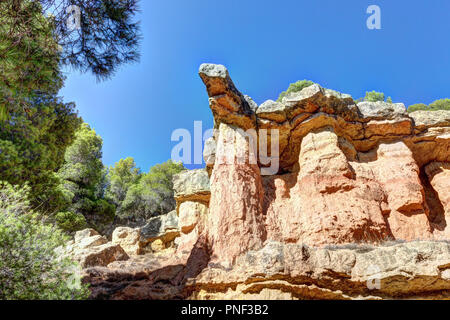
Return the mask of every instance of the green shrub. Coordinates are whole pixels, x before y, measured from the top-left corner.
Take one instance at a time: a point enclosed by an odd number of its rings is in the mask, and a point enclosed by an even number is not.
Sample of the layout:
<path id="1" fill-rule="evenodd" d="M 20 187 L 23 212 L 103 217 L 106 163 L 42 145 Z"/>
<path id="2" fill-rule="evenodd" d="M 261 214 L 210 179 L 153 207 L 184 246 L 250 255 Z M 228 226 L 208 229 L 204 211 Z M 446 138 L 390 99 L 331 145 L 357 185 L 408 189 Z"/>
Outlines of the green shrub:
<path id="1" fill-rule="evenodd" d="M 419 104 L 415 104 L 408 107 L 408 112 L 411 112 L 421 110 L 429 110 L 429 109 L 428 105 L 421 103 L 417 103 Z"/>
<path id="2" fill-rule="evenodd" d="M 412 112 L 420 110 L 432 111 L 443 110 L 450 110 L 450 99 L 446 98 L 448 99 L 443 99 L 437 100 L 432 103 L 428 105 L 421 103 L 415 104 L 408 107 L 408 112 Z"/>
<path id="3" fill-rule="evenodd" d="M 364 101 L 373 102 L 381 101 L 385 101 L 385 97 L 384 93 L 373 91 L 371 92 L 366 92 L 366 94 L 364 100 Z"/>
<path id="4" fill-rule="evenodd" d="M 58 226 L 59 227 L 65 231 L 70 232 L 81 230 L 85 228 L 86 228 L 87 224 L 85 217 L 83 215 L 71 212 L 58 212 L 55 217 L 56 222 Z"/>
<path id="5" fill-rule="evenodd" d="M 0 182 L 0 299 L 82 299 L 87 298 L 89 292 L 86 286 L 81 284 L 79 279 L 76 275 L 77 266 L 69 260 L 59 258 L 55 249 L 64 245 L 68 238 L 56 227 L 42 222 L 37 214 L 30 209 L 28 198 L 30 188 L 26 186 L 21 188 L 12 186 L 8 183 Z"/>
<path id="6" fill-rule="evenodd" d="M 300 80 L 298 81 L 290 84 L 287 90 L 282 92 L 279 96 L 277 100 L 278 101 L 280 101 L 291 92 L 296 92 L 301 91 L 301 90 L 314 84 L 315 83 L 309 80 Z"/>

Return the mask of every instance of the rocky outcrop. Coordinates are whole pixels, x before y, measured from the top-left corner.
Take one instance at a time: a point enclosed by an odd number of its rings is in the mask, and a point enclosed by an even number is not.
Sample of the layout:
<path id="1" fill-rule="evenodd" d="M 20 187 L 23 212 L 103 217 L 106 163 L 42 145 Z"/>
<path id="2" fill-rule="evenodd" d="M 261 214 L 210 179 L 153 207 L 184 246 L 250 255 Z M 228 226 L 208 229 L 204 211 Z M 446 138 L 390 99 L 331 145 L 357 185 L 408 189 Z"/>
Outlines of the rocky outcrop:
<path id="1" fill-rule="evenodd" d="M 368 102 L 355 103 L 352 97 L 314 84 L 298 92 L 290 93 L 279 102 L 268 100 L 259 106 L 249 97 L 239 92 L 225 67 L 220 65 L 202 64 L 199 72 L 207 90 L 211 110 L 214 116 L 215 132 L 205 145 L 204 156 L 207 165 L 205 169 L 185 171 L 173 177 L 177 209 L 164 218 L 155 218 L 139 229 L 139 242 L 133 229 L 116 230 L 115 243 L 123 245 L 130 254 L 130 259 L 86 269 L 86 281 L 90 282 L 94 298 L 105 299 L 351 299 L 449 298 L 450 291 L 450 111 L 419 111 L 408 114 L 402 103 Z M 154 248 L 143 255 L 135 255 L 140 243 Z"/>
<path id="2" fill-rule="evenodd" d="M 106 266 L 112 262 L 116 261 L 125 260 L 129 258 L 127 254 L 120 245 L 109 242 L 105 237 L 100 235 L 94 229 L 84 229 L 86 230 L 79 231 L 75 234 L 75 238 L 67 244 L 65 248 L 57 248 L 61 257 L 68 257 L 79 263 L 82 268 L 85 268 L 97 266 Z"/>
<path id="3" fill-rule="evenodd" d="M 142 253 L 143 248 L 143 244 L 140 240 L 140 228 L 118 227 L 113 231 L 112 236 L 112 243 L 120 245 L 128 255 L 137 255 Z"/>
<path id="4" fill-rule="evenodd" d="M 448 178 L 444 170 L 433 179 L 434 173 L 425 173 L 425 168 L 434 162 L 446 166 L 450 161 L 450 124 L 448 111 L 425 112 L 421 111 L 408 114 L 404 105 L 400 103 L 370 102 L 355 103 L 351 97 L 315 84 L 298 92 L 290 93 L 279 102 L 268 100 L 254 110 L 247 107 L 223 66 L 201 65 L 199 74 L 206 86 L 215 120 L 216 130 L 210 145 L 216 145 L 211 181 L 211 198 L 209 218 L 225 228 L 214 230 L 215 237 L 211 247 L 217 248 L 219 256 L 231 248 L 236 241 L 229 241 L 228 230 L 236 230 L 249 246 L 230 254 L 235 258 L 245 251 L 271 240 L 286 243 L 302 243 L 313 246 L 359 242 L 376 243 L 391 240 L 443 239 L 437 228 L 447 228 L 437 220 L 442 215 L 429 205 L 429 198 L 434 197 L 443 207 L 449 192 L 445 184 Z M 268 145 L 274 145 L 274 137 L 266 132 L 278 128 L 279 164 L 276 175 L 264 176 L 260 154 L 256 165 L 250 161 L 242 164 L 239 170 L 255 172 L 250 176 L 239 174 L 233 178 L 234 165 L 225 164 L 230 152 L 220 146 L 225 136 L 234 136 L 235 149 L 248 148 L 251 139 L 238 139 L 245 134 L 252 133 L 260 148 L 267 135 Z M 223 213 L 231 206 L 224 203 L 228 196 L 235 207 L 232 213 Z M 242 184 L 249 189 L 248 194 L 237 193 Z M 255 203 L 237 205 L 246 199 Z M 423 185 L 431 184 L 432 194 Z M 262 208 L 261 215 L 256 213 L 260 204 Z M 222 222 L 223 216 L 227 216 L 228 224 Z M 255 155 L 262 150 L 255 148 Z M 216 179 L 222 167 L 221 177 Z"/>
<path id="5" fill-rule="evenodd" d="M 140 240 L 144 245 L 148 243 L 152 242 L 156 240 L 160 240 L 164 243 L 169 243 L 173 241 L 179 234 L 178 218 L 176 211 L 172 211 L 165 215 L 157 216 L 148 220 L 146 224 L 140 228 Z"/>
<path id="6" fill-rule="evenodd" d="M 188 257 L 193 249 L 200 240 L 200 235 L 206 232 L 206 224 L 209 210 L 208 208 L 211 194 L 210 187 L 210 180 L 207 171 L 203 169 L 199 169 L 182 172 L 174 177 L 174 194 L 177 204 L 177 211 L 179 219 L 179 224 L 181 232 L 180 237 L 176 239 L 177 250 L 176 253 L 178 257 Z"/>
<path id="7" fill-rule="evenodd" d="M 441 299 L 450 297 L 450 244 L 446 242 L 432 242 L 386 243 L 382 246 L 354 245 L 316 248 L 301 244 L 292 244 L 268 241 L 262 249 L 248 252 L 239 258 L 236 264 L 230 269 L 208 267 L 201 274 L 187 283 L 186 288 L 193 299 L 348 299 Z"/>

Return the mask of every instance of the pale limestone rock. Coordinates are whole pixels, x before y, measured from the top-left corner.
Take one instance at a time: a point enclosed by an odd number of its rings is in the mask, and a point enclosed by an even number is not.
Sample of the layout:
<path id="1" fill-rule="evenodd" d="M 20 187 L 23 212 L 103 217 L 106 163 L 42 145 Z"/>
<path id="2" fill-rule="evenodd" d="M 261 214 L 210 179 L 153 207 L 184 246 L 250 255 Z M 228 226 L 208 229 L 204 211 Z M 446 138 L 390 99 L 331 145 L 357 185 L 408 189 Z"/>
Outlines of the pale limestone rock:
<path id="1" fill-rule="evenodd" d="M 209 208 L 205 204 L 197 202 L 189 201 L 181 203 L 179 210 L 179 226 L 182 233 L 187 234 L 193 230 L 197 224 L 199 220 L 207 214 Z"/>
<path id="2" fill-rule="evenodd" d="M 153 241 L 157 239 L 161 239 L 164 243 L 168 243 L 174 240 L 180 234 L 179 229 L 177 212 L 174 210 L 165 215 L 157 216 L 148 220 L 145 226 L 140 228 L 140 243 L 146 244 Z"/>
<path id="3" fill-rule="evenodd" d="M 93 236 L 99 235 L 99 233 L 95 230 L 91 228 L 87 228 L 76 232 L 75 234 L 74 241 L 76 242 L 80 242 L 81 239 Z"/>
<path id="4" fill-rule="evenodd" d="M 405 105 L 402 103 L 389 103 L 381 101 L 374 102 L 364 101 L 357 104 L 357 106 L 362 115 L 363 118 L 370 119 L 381 119 L 385 120 L 400 117 L 407 117 L 407 111 Z"/>
<path id="5" fill-rule="evenodd" d="M 186 170 L 174 175 L 173 181 L 174 195 L 177 201 L 196 200 L 200 200 L 205 202 L 209 202 L 210 190 L 210 182 L 208 174 L 205 169 L 198 169 L 194 170 Z"/>
<path id="6" fill-rule="evenodd" d="M 128 255 L 136 255 L 141 254 L 142 250 L 142 244 L 140 241 L 140 229 L 138 228 L 122 227 L 118 227 L 113 231 L 112 236 L 112 244 L 119 244 L 124 250 Z"/>
<path id="7" fill-rule="evenodd" d="M 70 258 L 80 263 L 81 267 L 85 268 L 97 266 L 106 266 L 113 261 L 126 260 L 129 258 L 127 254 L 120 245 L 109 242 L 105 237 L 100 235 L 94 229 L 85 229 L 76 233 L 74 241 L 69 241 L 64 248 L 58 248 L 57 251 L 61 258 L 66 257 Z"/>

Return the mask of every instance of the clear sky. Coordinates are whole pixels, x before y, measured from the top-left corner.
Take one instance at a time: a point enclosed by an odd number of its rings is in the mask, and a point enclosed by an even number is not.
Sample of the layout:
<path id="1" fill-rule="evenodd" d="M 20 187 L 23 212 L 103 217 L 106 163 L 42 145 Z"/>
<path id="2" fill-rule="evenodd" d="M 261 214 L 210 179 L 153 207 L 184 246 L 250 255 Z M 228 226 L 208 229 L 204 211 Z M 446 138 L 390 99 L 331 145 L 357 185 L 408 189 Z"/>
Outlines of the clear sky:
<path id="1" fill-rule="evenodd" d="M 376 90 L 384 92 L 396 102 L 403 102 L 407 105 L 420 102 L 429 103 L 439 98 L 450 97 L 450 0 L 444 0 L 279 0 L 275 1 L 231 0 L 224 1 L 208 0 L 142 0 L 140 18 L 144 38 L 141 49 L 142 55 L 140 63 L 125 66 L 110 80 L 99 83 L 90 75 L 70 73 L 61 94 L 67 101 L 75 101 L 80 114 L 104 139 L 103 159 L 106 166 L 130 155 L 145 172 L 153 165 L 168 160 L 176 143 L 170 140 L 173 129 L 184 128 L 193 132 L 194 121 L 202 120 L 204 130 L 212 127 L 212 118 L 205 89 L 197 73 L 199 65 L 204 62 L 225 64 L 239 90 L 250 96 L 259 104 L 268 99 L 274 99 L 295 80 L 309 79 L 325 87 L 351 94 L 355 99 L 364 96 L 366 91 Z M 366 10 L 369 5 L 378 5 L 381 9 L 381 30 L 369 30 L 366 26 L 367 15 Z"/>

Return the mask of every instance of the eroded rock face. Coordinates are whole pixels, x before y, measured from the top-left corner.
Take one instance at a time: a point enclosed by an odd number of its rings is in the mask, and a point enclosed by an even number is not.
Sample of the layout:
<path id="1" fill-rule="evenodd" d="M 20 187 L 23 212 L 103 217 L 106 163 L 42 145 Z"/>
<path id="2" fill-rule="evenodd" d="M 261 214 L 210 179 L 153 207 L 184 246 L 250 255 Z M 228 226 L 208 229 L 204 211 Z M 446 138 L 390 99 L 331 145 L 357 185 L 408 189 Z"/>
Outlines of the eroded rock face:
<path id="1" fill-rule="evenodd" d="M 188 257 L 195 246 L 200 240 L 200 236 L 205 231 L 206 223 L 209 211 L 210 193 L 210 180 L 207 171 L 203 169 L 198 170 L 192 170 L 183 172 L 174 177 L 175 194 L 175 198 L 177 202 L 177 210 L 179 222 L 179 226 L 181 231 L 180 237 L 175 240 L 177 248 L 175 253 L 179 257 Z"/>
<path id="2" fill-rule="evenodd" d="M 211 200 L 206 233 L 213 249 L 212 260 L 218 263 L 231 264 L 241 254 L 249 250 L 260 248 L 265 240 L 265 231 L 263 225 L 262 200 L 263 192 L 260 171 L 255 159 L 249 154 L 251 150 L 248 142 L 241 132 L 235 127 L 222 123 L 219 129 L 219 140 L 217 146 L 216 160 L 211 178 Z"/>
<path id="3" fill-rule="evenodd" d="M 145 246 L 155 241 L 158 241 L 158 243 L 162 243 L 164 245 L 159 245 L 155 244 L 152 248 L 165 248 L 171 245 L 171 244 L 180 233 L 178 223 L 178 219 L 177 212 L 174 210 L 165 215 L 156 216 L 156 217 L 149 219 L 145 225 L 139 229 L 139 241 L 141 244 L 141 246 Z"/>
<path id="4" fill-rule="evenodd" d="M 106 266 L 110 263 L 115 261 L 126 260 L 129 258 L 127 254 L 120 245 L 109 242 L 105 237 L 100 235 L 94 229 L 85 229 L 76 233 L 74 241 L 69 242 L 64 250 L 61 248 L 61 256 L 67 256 L 80 263 L 81 267 L 85 268 L 97 266 Z"/>
<path id="5" fill-rule="evenodd" d="M 419 240 L 442 239 L 443 215 L 438 209 L 445 207 L 449 192 L 447 171 L 443 170 L 435 176 L 431 162 L 446 167 L 450 162 L 450 112 L 446 111 L 408 113 L 402 103 L 362 102 L 356 104 L 350 96 L 314 84 L 298 92 L 290 93 L 280 102 L 268 100 L 256 108 L 248 109 L 230 80 L 228 72 L 213 73 L 209 70 L 223 70 L 223 66 L 201 65 L 200 75 L 206 86 L 217 129 L 213 137 L 216 141 L 215 162 L 211 177 L 211 196 L 209 219 L 224 229 L 216 228 L 213 222 L 208 228 L 214 235 L 214 247 L 221 248 L 214 252 L 220 259 L 227 260 L 234 242 L 227 243 L 225 234 L 238 229 L 246 243 L 257 243 L 256 247 L 269 240 L 287 243 L 302 243 L 314 246 L 360 242 L 378 243 L 388 240 Z M 257 167 L 251 163 L 240 165 L 241 172 L 254 172 L 250 177 L 240 173 L 232 174 L 236 166 L 225 164 L 218 154 L 229 155 L 229 151 L 220 151 L 220 146 L 229 131 L 245 130 L 254 132 L 260 147 L 263 129 L 279 129 L 279 174 L 261 178 L 263 167 L 259 161 Z M 236 150 L 250 148 L 248 140 L 235 138 Z M 256 217 L 247 221 L 249 208 L 257 208 L 262 200 L 262 214 L 249 214 Z M 234 108 L 214 96 L 219 92 L 235 102 Z M 253 246 L 244 245 L 242 251 L 237 250 L 232 260 Z M 245 194 L 234 191 L 242 185 L 250 189 Z M 242 117 L 256 120 L 254 125 L 242 121 Z M 253 181 L 261 181 L 263 197 L 258 182 L 252 187 Z M 434 200 L 439 205 L 429 206 L 435 192 Z M 233 213 L 225 208 L 235 205 Z M 271 136 L 267 145 L 272 145 Z M 214 90 L 209 89 L 214 82 Z M 225 223 L 222 216 L 227 216 Z"/>
<path id="6" fill-rule="evenodd" d="M 210 191 L 210 182 L 208 174 L 206 170 L 202 169 L 198 169 L 196 170 L 186 170 L 179 173 L 174 176 L 173 180 L 174 190 L 174 194 L 175 198 L 178 202 L 191 200 L 196 201 L 200 201 L 208 203 L 209 199 Z"/>
<path id="7" fill-rule="evenodd" d="M 187 290 L 194 293 L 190 298 L 199 299 L 357 299 L 450 298 L 450 245 L 446 242 L 436 242 L 418 241 L 406 243 L 389 243 L 376 247 L 361 245 L 338 246 L 325 248 L 316 248 L 301 244 L 289 244 L 270 241 L 259 251 L 250 251 L 240 258 L 232 269 L 209 267 L 203 270 L 201 274 L 187 283 Z"/>
<path id="8" fill-rule="evenodd" d="M 121 227 L 117 227 L 113 232 L 112 237 L 112 244 L 119 244 L 124 250 L 128 255 L 136 255 L 141 254 L 143 244 L 140 240 L 140 228 Z"/>
<path id="9" fill-rule="evenodd" d="M 450 111 L 415 112 L 408 114 L 404 105 L 381 102 L 354 102 L 351 96 L 324 88 L 317 84 L 288 95 L 280 102 L 269 100 L 259 106 L 249 97 L 237 91 L 224 65 L 203 64 L 198 72 L 207 89 L 216 130 L 205 146 L 206 169 L 185 171 L 173 178 L 177 210 L 164 217 L 157 217 L 139 230 L 139 241 L 151 246 L 153 252 L 126 260 L 86 269 L 86 278 L 92 285 L 93 299 L 336 299 L 450 298 L 450 141 Z M 82 241 L 87 246 L 105 246 L 103 238 L 92 230 L 82 233 L 91 239 Z M 268 176 L 266 160 L 275 156 L 271 147 L 278 143 L 278 168 Z M 115 242 L 134 248 L 133 232 L 126 230 L 126 238 Z M 266 137 L 268 152 L 261 158 L 260 149 Z M 169 235 L 175 246 L 167 246 L 165 236 Z"/>

